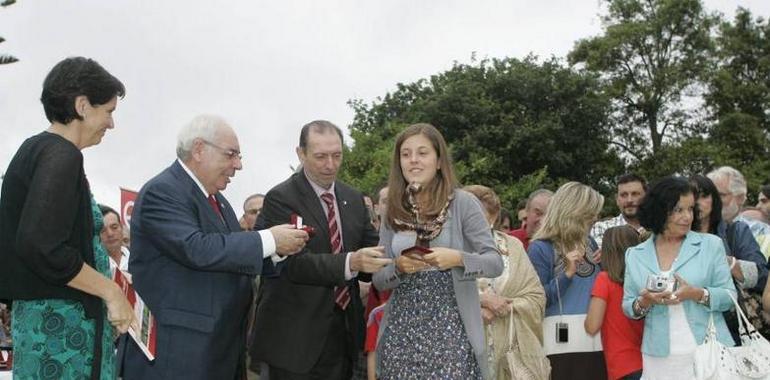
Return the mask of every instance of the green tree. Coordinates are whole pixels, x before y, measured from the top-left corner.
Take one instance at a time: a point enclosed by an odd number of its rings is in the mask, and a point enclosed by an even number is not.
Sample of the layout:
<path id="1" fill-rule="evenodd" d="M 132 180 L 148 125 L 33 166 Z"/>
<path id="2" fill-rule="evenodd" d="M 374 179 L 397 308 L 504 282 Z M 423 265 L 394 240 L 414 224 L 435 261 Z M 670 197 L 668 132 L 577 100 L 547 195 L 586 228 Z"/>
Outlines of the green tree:
<path id="1" fill-rule="evenodd" d="M 602 16 L 603 35 L 578 41 L 568 56 L 570 64 L 582 64 L 585 70 L 600 75 L 606 85 L 607 94 L 613 101 L 612 133 L 613 143 L 638 161 L 659 154 L 669 138 L 687 134 L 688 122 L 693 116 L 682 100 L 695 93 L 699 80 L 707 69 L 713 44 L 710 33 L 718 18 L 705 12 L 699 0 L 606 0 L 607 13 Z"/>
<path id="2" fill-rule="evenodd" d="M 717 67 L 709 82 L 708 91 L 705 98 L 714 120 L 719 121 L 733 114 L 740 113 L 756 119 L 755 123 L 764 130 L 770 132 L 770 115 L 767 111 L 770 107 L 770 22 L 760 17 L 754 19 L 748 9 L 738 8 L 733 22 L 724 22 L 720 25 L 716 51 Z"/>
<path id="3" fill-rule="evenodd" d="M 395 135 L 407 125 L 418 122 L 428 122 L 439 128 L 450 146 L 458 175 L 464 184 L 477 183 L 495 188 L 507 206 L 538 186 L 554 187 L 565 179 L 577 180 L 602 188 L 607 188 L 608 179 L 623 169 L 623 164 L 609 145 L 607 116 L 610 106 L 593 75 L 577 73 L 563 66 L 554 58 L 539 64 L 535 57 L 529 56 L 522 60 L 512 58 L 484 60 L 470 64 L 456 64 L 445 72 L 408 84 L 398 84 L 395 91 L 368 105 L 360 101 L 350 102 L 356 114 L 350 131 L 355 141 L 349 155 L 355 158 L 346 162 L 342 177 L 370 193 L 387 178 Z"/>
<path id="4" fill-rule="evenodd" d="M 3 64 L 8 64 L 13 63 L 18 61 L 19 60 L 15 57 L 11 55 L 5 54 L 0 54 L 0 65 Z M 2 7 L 6 7 L 16 2 L 16 0 L 4 0 L 4 1 L 0 3 L 1 8 Z M 4 42 L 6 40 L 2 37 L 0 37 L 0 43 Z"/>
<path id="5" fill-rule="evenodd" d="M 394 138 L 383 139 L 378 135 L 351 128 L 351 136 L 356 144 L 351 148 L 345 148 L 343 165 L 339 175 L 341 180 L 371 196 L 375 195 L 380 188 L 386 185 L 390 169 L 394 144 Z M 395 136 L 407 125 L 390 123 L 382 127 L 387 135 Z"/>
<path id="6" fill-rule="evenodd" d="M 732 22 L 724 21 L 720 25 L 716 39 L 715 69 L 709 79 L 707 92 L 704 97 L 709 110 L 711 124 L 708 130 L 709 142 L 719 149 L 719 159 L 714 165 L 731 165 L 739 169 L 746 177 L 752 196 L 761 183 L 767 182 L 770 164 L 765 158 L 770 154 L 770 140 L 767 136 L 770 132 L 770 103 L 770 22 L 760 17 L 754 18 L 748 9 L 739 8 Z"/>

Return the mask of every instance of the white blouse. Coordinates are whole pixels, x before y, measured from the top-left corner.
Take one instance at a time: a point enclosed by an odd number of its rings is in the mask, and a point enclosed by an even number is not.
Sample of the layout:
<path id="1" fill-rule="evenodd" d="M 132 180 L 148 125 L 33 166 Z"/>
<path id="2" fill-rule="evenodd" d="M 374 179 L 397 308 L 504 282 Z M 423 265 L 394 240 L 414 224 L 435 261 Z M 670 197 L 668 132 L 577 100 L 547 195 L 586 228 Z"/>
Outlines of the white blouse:
<path id="1" fill-rule="evenodd" d="M 694 335 L 689 325 L 682 303 L 668 306 L 669 326 L 669 334 L 670 354 L 666 357 L 654 357 L 643 354 L 643 379 L 648 380 L 679 379 L 677 380 L 694 378 L 694 353 L 697 347 Z M 663 271 L 661 275 L 672 276 L 671 271 Z"/>

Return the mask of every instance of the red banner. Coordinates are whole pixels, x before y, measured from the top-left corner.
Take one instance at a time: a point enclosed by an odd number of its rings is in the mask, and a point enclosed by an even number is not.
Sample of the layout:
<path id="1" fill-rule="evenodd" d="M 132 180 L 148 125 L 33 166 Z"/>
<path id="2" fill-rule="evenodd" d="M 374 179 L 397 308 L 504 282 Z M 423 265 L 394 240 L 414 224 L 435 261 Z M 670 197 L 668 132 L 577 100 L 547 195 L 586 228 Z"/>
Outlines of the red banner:
<path id="1" fill-rule="evenodd" d="M 130 224 L 131 216 L 133 209 L 135 199 L 136 200 L 138 193 L 134 191 L 122 188 L 120 188 L 121 196 L 121 203 L 120 216 L 122 221 L 125 227 L 130 229 Z"/>

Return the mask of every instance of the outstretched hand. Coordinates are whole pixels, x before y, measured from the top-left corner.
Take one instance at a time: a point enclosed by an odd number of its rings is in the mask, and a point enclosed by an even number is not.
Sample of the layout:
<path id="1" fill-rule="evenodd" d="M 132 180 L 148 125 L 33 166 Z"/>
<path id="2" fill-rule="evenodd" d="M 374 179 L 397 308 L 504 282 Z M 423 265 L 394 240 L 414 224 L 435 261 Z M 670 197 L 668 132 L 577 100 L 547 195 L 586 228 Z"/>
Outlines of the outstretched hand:
<path id="1" fill-rule="evenodd" d="M 285 224 L 272 227 L 269 230 L 272 234 L 274 238 L 276 246 L 276 252 L 281 255 L 292 255 L 301 251 L 309 238 L 308 234 L 304 230 L 296 228 L 290 224 Z"/>
<path id="2" fill-rule="evenodd" d="M 370 247 L 362 248 L 357 251 L 352 253 L 350 260 L 350 267 L 351 271 L 370 273 L 375 273 L 393 261 L 387 258 L 381 258 L 384 254 L 384 247 L 379 246 L 377 247 Z"/>

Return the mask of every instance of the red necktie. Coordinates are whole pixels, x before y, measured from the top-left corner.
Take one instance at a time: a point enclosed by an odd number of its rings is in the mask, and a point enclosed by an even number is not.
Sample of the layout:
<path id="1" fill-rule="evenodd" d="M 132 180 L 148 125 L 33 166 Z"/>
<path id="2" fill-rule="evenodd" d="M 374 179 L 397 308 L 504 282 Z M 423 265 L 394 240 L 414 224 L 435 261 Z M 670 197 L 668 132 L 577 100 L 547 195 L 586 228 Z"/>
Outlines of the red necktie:
<path id="1" fill-rule="evenodd" d="M 326 192 L 320 196 L 327 206 L 328 211 L 327 216 L 331 248 L 333 254 L 338 254 L 341 250 L 341 235 L 337 224 L 335 208 L 334 195 L 328 192 Z M 347 285 L 343 286 L 335 287 L 335 302 L 343 311 L 349 305 L 351 298 Z"/>
<path id="2" fill-rule="evenodd" d="M 209 195 L 208 200 L 209 203 L 219 217 L 221 221 L 224 221 L 222 212 L 221 211 L 219 204 L 214 195 L 212 194 L 213 195 Z"/>

